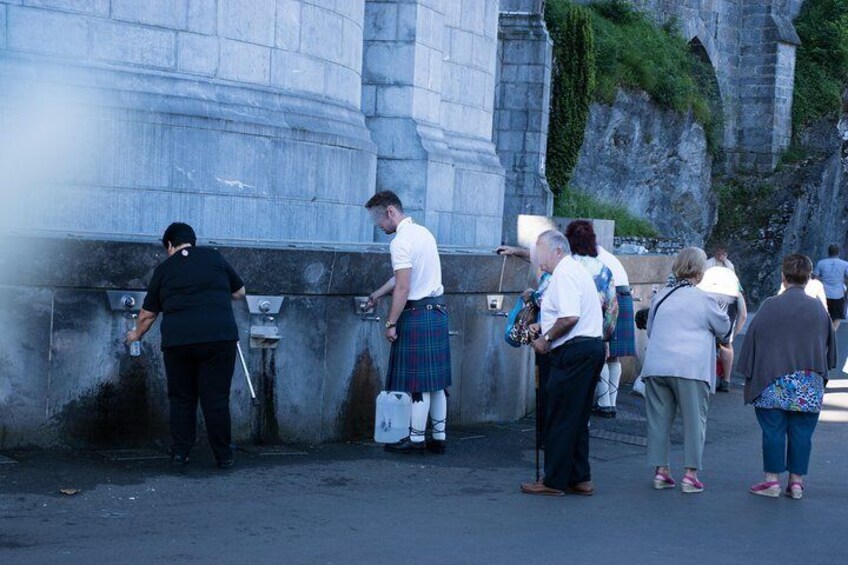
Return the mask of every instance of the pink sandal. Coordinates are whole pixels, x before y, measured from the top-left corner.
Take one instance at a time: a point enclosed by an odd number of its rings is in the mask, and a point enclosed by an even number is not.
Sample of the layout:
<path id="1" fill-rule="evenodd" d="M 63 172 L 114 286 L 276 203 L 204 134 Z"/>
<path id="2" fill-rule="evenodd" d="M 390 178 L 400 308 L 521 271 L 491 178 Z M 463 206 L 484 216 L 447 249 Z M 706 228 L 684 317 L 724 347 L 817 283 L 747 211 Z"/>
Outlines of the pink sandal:
<path id="1" fill-rule="evenodd" d="M 657 473 L 653 480 L 653 488 L 657 490 L 670 489 L 675 487 L 676 483 L 674 479 L 667 473 Z"/>
<path id="2" fill-rule="evenodd" d="M 750 493 L 756 495 L 776 498 L 780 496 L 780 484 L 776 481 L 767 481 L 752 486 L 749 490 Z"/>
<path id="3" fill-rule="evenodd" d="M 682 481 L 682 493 L 701 493 L 704 489 L 704 485 L 697 479 L 688 475 L 685 475 Z"/>
<path id="4" fill-rule="evenodd" d="M 790 482 L 786 488 L 785 495 L 795 500 L 799 500 L 803 498 L 804 489 L 804 485 L 800 482 Z"/>

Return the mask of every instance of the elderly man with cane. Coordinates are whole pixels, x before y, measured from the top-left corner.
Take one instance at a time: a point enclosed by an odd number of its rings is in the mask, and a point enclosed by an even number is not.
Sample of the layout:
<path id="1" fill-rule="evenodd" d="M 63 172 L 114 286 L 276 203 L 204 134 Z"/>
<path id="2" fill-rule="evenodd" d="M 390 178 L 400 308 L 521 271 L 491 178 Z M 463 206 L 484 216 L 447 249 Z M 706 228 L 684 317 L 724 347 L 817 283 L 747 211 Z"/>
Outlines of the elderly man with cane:
<path id="1" fill-rule="evenodd" d="M 589 435 L 588 426 L 594 398 L 594 393 L 605 358 L 605 348 L 602 337 L 603 327 L 602 311 L 595 284 L 586 270 L 571 257 L 569 245 L 564 235 L 552 229 L 540 235 L 537 241 L 537 256 L 541 269 L 552 275 L 541 308 L 541 317 L 538 329 L 539 336 L 531 345 L 538 354 L 548 355 L 551 368 L 546 386 L 547 400 L 546 413 L 544 478 L 535 482 L 521 484 L 521 491 L 528 494 L 559 496 L 567 493 L 588 496 L 594 494 L 589 461 Z"/>
<path id="2" fill-rule="evenodd" d="M 445 389 L 451 384 L 451 367 L 448 313 L 444 302 L 440 260 L 435 239 L 430 232 L 407 215 L 398 196 L 389 190 L 375 194 L 365 205 L 375 225 L 388 234 L 396 234 L 389 247 L 394 276 L 379 289 L 369 296 L 369 304 L 374 305 L 383 296 L 392 292 L 392 302 L 386 325 L 386 337 L 391 344 L 391 349 L 386 390 L 408 392 L 412 397 L 410 435 L 399 442 L 386 445 L 386 451 L 405 454 L 444 453 L 446 449 L 447 398 Z M 432 439 L 425 442 L 428 415 L 431 423 Z"/>

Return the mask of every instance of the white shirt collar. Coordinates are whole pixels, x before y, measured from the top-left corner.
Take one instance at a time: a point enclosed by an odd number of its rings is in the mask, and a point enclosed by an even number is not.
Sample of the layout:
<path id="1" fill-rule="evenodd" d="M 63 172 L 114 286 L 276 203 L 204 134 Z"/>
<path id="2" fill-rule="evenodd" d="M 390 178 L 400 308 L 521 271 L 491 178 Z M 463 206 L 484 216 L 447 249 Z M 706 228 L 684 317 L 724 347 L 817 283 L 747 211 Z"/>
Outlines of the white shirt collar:
<path id="1" fill-rule="evenodd" d="M 402 229 L 409 225 L 415 224 L 413 218 L 408 216 L 398 224 L 398 225 L 395 232 L 400 233 Z"/>
<path id="2" fill-rule="evenodd" d="M 562 268 L 563 269 L 567 269 L 567 266 L 563 264 L 565 263 L 569 260 L 573 262 L 575 261 L 575 260 L 572 255 L 565 255 L 562 260 L 558 263 L 551 274 L 552 277 L 554 273 L 555 273 Z"/>

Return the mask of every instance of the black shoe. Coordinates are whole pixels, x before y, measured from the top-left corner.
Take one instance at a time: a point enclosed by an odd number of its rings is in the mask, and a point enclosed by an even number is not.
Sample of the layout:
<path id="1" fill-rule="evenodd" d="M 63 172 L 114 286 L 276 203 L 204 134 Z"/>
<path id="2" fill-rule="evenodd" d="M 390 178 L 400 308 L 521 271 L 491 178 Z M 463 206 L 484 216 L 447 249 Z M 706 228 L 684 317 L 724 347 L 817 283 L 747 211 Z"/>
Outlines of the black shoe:
<path id="1" fill-rule="evenodd" d="M 438 454 L 444 454 L 446 451 L 447 444 L 446 440 L 430 439 L 426 441 L 426 450 L 431 453 Z"/>
<path id="2" fill-rule="evenodd" d="M 731 390 L 731 386 L 729 381 L 728 380 L 724 380 L 722 379 L 719 384 L 718 383 L 717 390 L 718 392 L 722 392 L 729 393 Z"/>
<path id="3" fill-rule="evenodd" d="M 190 460 L 187 455 L 177 454 L 172 454 L 170 457 L 170 465 L 173 467 L 182 467 L 188 464 Z"/>
<path id="4" fill-rule="evenodd" d="M 230 458 L 226 459 L 222 459 L 217 461 L 217 467 L 220 469 L 229 469 L 233 467 L 234 463 L 234 459 L 233 458 Z"/>
<path id="5" fill-rule="evenodd" d="M 411 454 L 422 454 L 426 453 L 427 449 L 426 443 L 424 441 L 420 442 L 412 442 L 409 438 L 405 438 L 398 442 L 390 444 L 386 444 L 384 448 L 386 451 L 394 453 Z"/>

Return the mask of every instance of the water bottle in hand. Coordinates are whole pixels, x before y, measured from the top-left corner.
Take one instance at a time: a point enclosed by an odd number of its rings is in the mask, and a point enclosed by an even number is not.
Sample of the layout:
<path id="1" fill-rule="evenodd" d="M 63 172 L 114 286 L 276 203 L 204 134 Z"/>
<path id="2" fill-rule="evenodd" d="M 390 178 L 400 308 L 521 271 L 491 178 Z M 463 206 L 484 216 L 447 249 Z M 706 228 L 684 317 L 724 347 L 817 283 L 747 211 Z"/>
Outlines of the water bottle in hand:
<path id="1" fill-rule="evenodd" d="M 141 350 L 140 341 L 137 341 L 137 340 L 130 343 L 130 355 L 134 357 L 138 357 L 141 353 Z"/>

